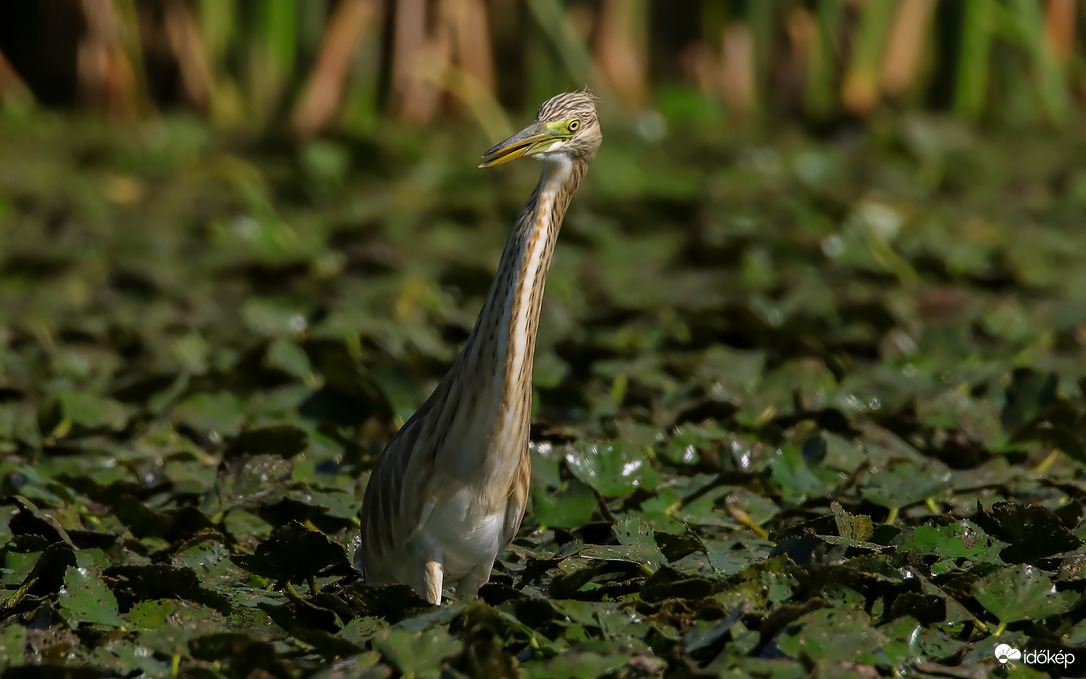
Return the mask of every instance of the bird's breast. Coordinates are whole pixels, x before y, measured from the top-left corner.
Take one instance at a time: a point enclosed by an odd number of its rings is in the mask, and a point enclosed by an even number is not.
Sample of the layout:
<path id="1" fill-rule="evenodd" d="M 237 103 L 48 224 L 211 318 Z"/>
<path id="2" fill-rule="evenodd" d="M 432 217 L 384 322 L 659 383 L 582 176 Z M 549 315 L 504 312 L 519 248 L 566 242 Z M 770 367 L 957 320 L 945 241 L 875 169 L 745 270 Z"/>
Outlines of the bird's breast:
<path id="1" fill-rule="evenodd" d="M 421 533 L 423 543 L 438 547 L 443 556 L 446 579 L 456 580 L 462 577 L 475 566 L 491 562 L 502 547 L 505 516 L 505 503 L 500 511 L 486 512 L 479 510 L 488 504 L 479 494 L 489 491 L 475 486 L 465 486 L 456 490 L 435 507 Z"/>

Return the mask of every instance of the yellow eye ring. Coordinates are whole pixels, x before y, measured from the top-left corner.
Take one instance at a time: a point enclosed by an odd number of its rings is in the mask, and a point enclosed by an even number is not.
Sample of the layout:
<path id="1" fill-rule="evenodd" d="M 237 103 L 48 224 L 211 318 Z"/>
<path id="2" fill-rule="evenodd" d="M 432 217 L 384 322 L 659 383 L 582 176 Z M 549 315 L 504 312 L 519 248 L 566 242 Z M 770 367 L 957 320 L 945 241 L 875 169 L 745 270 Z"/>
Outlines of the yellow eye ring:
<path id="1" fill-rule="evenodd" d="M 580 120 L 571 120 L 567 125 L 567 131 L 571 133 L 576 131 L 580 126 Z"/>

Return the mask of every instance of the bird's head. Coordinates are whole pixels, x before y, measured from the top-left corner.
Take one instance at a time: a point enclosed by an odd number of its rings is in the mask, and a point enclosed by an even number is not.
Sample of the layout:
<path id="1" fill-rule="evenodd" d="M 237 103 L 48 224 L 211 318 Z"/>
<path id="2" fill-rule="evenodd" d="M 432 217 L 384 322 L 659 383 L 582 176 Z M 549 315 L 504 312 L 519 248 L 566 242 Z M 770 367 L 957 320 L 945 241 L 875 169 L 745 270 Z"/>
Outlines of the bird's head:
<path id="1" fill-rule="evenodd" d="M 536 121 L 520 132 L 496 145 L 483 154 L 480 167 L 491 167 L 522 157 L 535 156 L 545 160 L 557 160 L 561 158 L 572 160 L 591 161 L 603 139 L 597 118 L 595 106 L 596 98 L 584 91 L 559 94 L 544 102 L 539 108 Z"/>

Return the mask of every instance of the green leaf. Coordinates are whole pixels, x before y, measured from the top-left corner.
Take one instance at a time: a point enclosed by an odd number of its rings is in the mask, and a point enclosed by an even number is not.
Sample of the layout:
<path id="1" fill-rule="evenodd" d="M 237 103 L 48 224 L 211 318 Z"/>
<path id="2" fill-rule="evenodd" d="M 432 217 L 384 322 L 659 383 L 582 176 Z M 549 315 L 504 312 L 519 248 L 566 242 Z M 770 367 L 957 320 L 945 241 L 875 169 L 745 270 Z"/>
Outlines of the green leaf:
<path id="1" fill-rule="evenodd" d="M 1083 544 L 1083 540 L 1073 534 L 1051 510 L 1042 506 L 1010 502 L 997 502 L 984 515 L 985 523 L 996 535 L 1011 544 L 1001 552 L 1002 559 L 1009 563 L 1034 563 L 1038 559 L 1075 550 Z"/>
<path id="2" fill-rule="evenodd" d="M 292 376 L 304 381 L 311 379 L 312 375 L 312 367 L 308 357 L 304 350 L 293 342 L 283 338 L 277 338 L 269 344 L 265 357 L 265 361 L 268 366 L 282 370 Z"/>
<path id="3" fill-rule="evenodd" d="M 1011 623 L 1026 620 L 1039 620 L 1067 612 L 1078 603 L 1082 595 L 1072 591 L 1059 592 L 1051 579 L 1036 567 L 1024 564 L 999 570 L 984 577 L 973 585 L 973 595 L 982 606 L 998 618 L 1001 623 Z"/>
<path id="4" fill-rule="evenodd" d="M 78 566 L 68 566 L 64 578 L 64 584 L 59 596 L 59 600 L 64 616 L 73 627 L 82 624 L 100 624 L 120 628 L 125 626 L 125 621 L 119 613 L 117 600 L 113 593 L 106 585 L 97 566 L 85 553 L 80 553 Z"/>
<path id="5" fill-rule="evenodd" d="M 657 482 L 657 473 L 643 450 L 635 446 L 618 441 L 612 441 L 605 443 L 578 442 L 567 448 L 565 460 L 573 474 L 584 483 L 595 488 L 606 497 L 616 497 L 628 494 L 636 489 L 655 490 Z"/>
<path id="6" fill-rule="evenodd" d="M 123 404 L 113 399 L 94 394 L 83 392 L 65 392 L 57 395 L 57 400 L 62 416 L 75 424 L 91 429 L 104 428 L 116 431 L 124 428 L 128 420 L 127 412 Z"/>
<path id="7" fill-rule="evenodd" d="M 871 517 L 864 515 L 855 515 L 847 513 L 838 502 L 832 502 L 831 506 L 839 536 L 846 539 L 864 542 L 870 539 L 873 533 Z"/>
<path id="8" fill-rule="evenodd" d="M 615 560 L 646 564 L 656 568 L 664 564 L 666 560 L 657 545 L 652 528 L 637 518 L 630 518 L 612 527 L 612 531 L 619 543 L 617 546 L 589 545 L 579 551 L 580 555 L 603 560 Z"/>
<path id="9" fill-rule="evenodd" d="M 901 550 L 918 550 L 925 554 L 952 559 L 962 558 L 981 563 L 1003 564 L 999 554 L 999 545 L 974 523 L 967 520 L 962 520 L 956 523 L 942 526 L 923 525 L 905 530 L 895 542 Z"/>
<path id="10" fill-rule="evenodd" d="M 256 333 L 267 337 L 294 336 L 303 332 L 309 327 L 306 317 L 299 308 L 267 299 L 254 298 L 243 305 L 240 311 L 242 319 L 248 329 Z"/>
<path id="11" fill-rule="evenodd" d="M 536 487 L 532 488 L 533 508 L 529 515 L 543 526 L 559 528 L 574 528 L 589 522 L 598 507 L 597 498 L 590 488 L 576 479 L 572 479 L 556 492 Z"/>
<path id="12" fill-rule="evenodd" d="M 951 476 L 949 470 L 934 465 L 926 467 L 909 462 L 903 462 L 888 469 L 879 470 L 867 478 L 861 492 L 865 498 L 877 505 L 891 509 L 900 509 L 939 496 L 948 486 Z"/>
<path id="13" fill-rule="evenodd" d="M 730 540 L 726 541 L 714 540 L 705 541 L 707 556 L 709 563 L 716 572 L 728 575 L 733 575 L 756 563 L 765 559 L 770 553 L 774 545 L 772 543 L 756 540 Z"/>
<path id="14" fill-rule="evenodd" d="M 775 451 L 769 461 L 769 467 L 772 471 L 771 476 L 772 487 L 779 492 L 785 502 L 791 504 L 803 503 L 810 496 L 820 497 L 826 493 L 826 487 L 812 471 L 803 455 L 800 447 L 795 445 L 785 445 Z"/>
<path id="15" fill-rule="evenodd" d="M 794 622 L 793 631 L 778 638 L 778 645 L 783 652 L 794 658 L 808 657 L 816 661 L 821 661 L 890 667 L 894 664 L 881 650 L 888 641 L 886 637 L 874 627 L 868 615 L 861 610 L 837 609 L 822 609 L 802 616 Z"/>
<path id="16" fill-rule="evenodd" d="M 270 537 L 259 545 L 255 553 L 251 555 L 237 555 L 231 558 L 235 564 L 254 574 L 278 580 L 291 580 L 311 576 L 327 566 L 347 562 L 347 556 L 342 546 L 331 541 L 322 533 L 307 528 L 297 521 L 291 521 L 273 531 Z"/>
<path id="17" fill-rule="evenodd" d="M 0 666 L 9 667 L 16 665 L 22 665 L 27 658 L 27 628 L 21 625 L 8 625 L 0 630 Z"/>
<path id="18" fill-rule="evenodd" d="M 209 433 L 213 432 L 223 436 L 236 435 L 240 429 L 244 420 L 241 399 L 227 392 L 193 394 L 180 403 L 174 410 L 171 420 L 177 424 L 188 426 L 200 432 Z"/>
<path id="19" fill-rule="evenodd" d="M 208 361 L 211 351 L 211 347 L 202 335 L 194 332 L 178 338 L 173 345 L 173 352 L 185 371 L 198 375 L 206 373 L 208 369 Z"/>
<path id="20" fill-rule="evenodd" d="M 390 628 L 376 633 L 372 640 L 373 648 L 378 651 L 400 672 L 407 676 L 436 677 L 441 675 L 442 661 L 459 651 L 461 643 L 442 628 L 432 628 L 416 632 L 410 632 L 394 628 Z"/>
<path id="21" fill-rule="evenodd" d="M 224 622 L 220 613 L 214 609 L 203 605 L 179 599 L 151 599 L 135 603 L 125 616 L 131 626 L 148 630 L 154 630 L 171 628 L 194 629 L 199 628 L 207 632 L 207 626 Z"/>
<path id="22" fill-rule="evenodd" d="M 622 655 L 582 651 L 571 651 L 557 657 L 544 661 L 533 661 L 525 664 L 523 668 L 528 679 L 551 679 L 555 677 L 567 677 L 571 679 L 595 679 L 615 672 L 624 666 L 627 662 L 627 658 Z"/>

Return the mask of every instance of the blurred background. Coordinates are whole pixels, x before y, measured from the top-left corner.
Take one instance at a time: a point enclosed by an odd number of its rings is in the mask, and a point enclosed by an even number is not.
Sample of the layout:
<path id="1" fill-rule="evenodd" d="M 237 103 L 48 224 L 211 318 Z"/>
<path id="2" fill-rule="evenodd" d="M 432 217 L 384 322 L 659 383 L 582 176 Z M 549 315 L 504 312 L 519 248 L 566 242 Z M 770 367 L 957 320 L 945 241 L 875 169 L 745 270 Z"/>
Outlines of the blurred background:
<path id="1" fill-rule="evenodd" d="M 181 109 L 208 120 L 216 127 L 254 131 L 281 128 L 305 137 L 330 129 L 365 134 L 383 117 L 421 125 L 445 116 L 472 116 L 487 128 L 501 128 L 502 108 L 526 109 L 559 90 L 588 85 L 609 105 L 628 114 L 655 110 L 684 122 L 770 123 L 796 120 L 815 127 L 907 108 L 945 111 L 972 120 L 1058 125 L 1072 122 L 1081 108 L 1086 77 L 1081 40 L 1077 39 L 1083 4 L 1074 0 L 695 0 L 677 3 L 660 0 L 525 1 L 473 0 L 51 0 L 30 2 L 0 1 L 0 103 L 10 112 L 38 107 L 99 112 L 118 120 L 142 119 Z"/>
<path id="2" fill-rule="evenodd" d="M 1081 117 L 1086 98 L 1081 0 L 155 0 L 0 0 L 0 349 L 0 384 L 38 414 L 42 436 L 130 409 L 128 423 L 167 415 L 202 442 L 209 431 L 225 437 L 260 422 L 306 421 L 296 410 L 319 393 L 348 399 L 319 401 L 314 422 L 378 423 L 363 440 L 379 450 L 384 434 L 425 398 L 470 330 L 512 222 L 539 170 L 532 162 L 484 172 L 475 168 L 480 152 L 529 121 L 539 103 L 557 92 L 589 86 L 599 97 L 606 140 L 569 215 L 548 289 L 536 367 L 537 409 L 552 422 L 583 425 L 620 414 L 669 422 L 657 409 L 718 387 L 691 379 L 692 357 L 724 347 L 764 352 L 765 365 L 735 369 L 725 356 L 718 375 L 749 374 L 750 381 L 724 395 L 755 422 L 794 408 L 785 378 L 771 408 L 764 403 L 766 373 L 808 359 L 840 408 L 933 399 L 963 370 L 978 399 L 1007 381 L 1012 365 L 1067 370 L 1061 387 L 1078 394 L 1086 324 L 1083 213 L 1086 197 Z M 102 406 L 91 415 L 48 405 L 72 390 Z"/>

